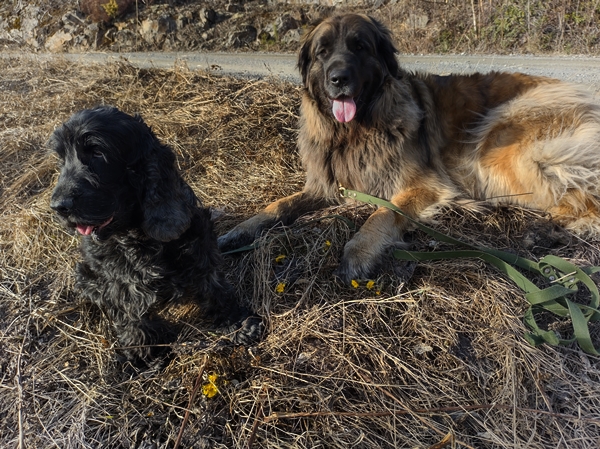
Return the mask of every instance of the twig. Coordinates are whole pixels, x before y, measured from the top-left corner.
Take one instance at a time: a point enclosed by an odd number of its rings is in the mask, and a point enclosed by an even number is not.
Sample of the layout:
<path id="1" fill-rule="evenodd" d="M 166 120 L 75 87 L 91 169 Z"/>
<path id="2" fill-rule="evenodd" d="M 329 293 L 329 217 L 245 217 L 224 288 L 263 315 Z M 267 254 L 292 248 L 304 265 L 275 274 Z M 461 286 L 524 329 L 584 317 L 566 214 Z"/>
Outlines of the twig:
<path id="1" fill-rule="evenodd" d="M 24 441 L 23 418 L 23 389 L 22 385 L 21 362 L 21 358 L 23 353 L 23 349 L 26 341 L 27 335 L 26 331 L 20 346 L 19 351 L 17 358 L 17 362 L 16 373 L 15 377 L 18 394 L 18 401 L 17 405 L 18 413 L 18 429 L 19 433 L 18 442 L 18 449 L 24 449 L 25 447 Z M 30 314 L 27 321 L 26 328 L 28 331 L 31 316 Z"/>
<path id="2" fill-rule="evenodd" d="M 381 411 L 357 413 L 355 412 L 331 412 L 327 411 L 317 412 L 299 412 L 295 413 L 291 412 L 274 412 L 263 419 L 263 423 L 267 423 L 279 419 L 288 419 L 310 417 L 337 416 L 346 417 L 374 417 L 391 416 L 397 414 L 407 414 L 410 412 L 402 410 L 399 413 L 390 411 Z"/>
<path id="3" fill-rule="evenodd" d="M 263 412 L 263 406 L 265 390 L 265 386 L 263 386 L 263 390 L 261 393 L 261 397 L 259 400 L 258 407 L 253 425 L 251 431 L 250 435 L 247 442 L 246 449 L 250 449 L 253 445 L 256 438 L 256 433 L 258 428 L 261 423 L 267 422 Z"/>
<path id="4" fill-rule="evenodd" d="M 24 441 L 23 428 L 23 408 L 22 401 L 23 391 L 21 379 L 21 357 L 26 336 L 24 337 L 19 352 L 17 359 L 17 370 L 15 378 L 17 384 L 18 396 L 18 402 L 17 406 L 18 410 L 18 426 L 19 432 L 18 449 L 25 449 Z"/>
<path id="5" fill-rule="evenodd" d="M 202 383 L 202 378 L 206 365 L 208 361 L 208 356 L 205 355 L 203 363 L 198 374 L 194 388 L 191 394 L 185 414 L 184 419 L 179 432 L 173 449 L 178 449 L 186 426 L 189 419 L 190 410 L 195 399 L 197 393 Z"/>
<path id="6" fill-rule="evenodd" d="M 391 411 L 357 412 L 336 412 L 332 411 L 312 412 L 273 412 L 262 421 L 266 423 L 279 419 L 288 419 L 310 417 L 336 416 L 347 417 L 374 417 L 398 415 L 449 413 L 453 412 L 497 409 L 508 410 L 514 410 L 525 413 L 537 413 L 552 417 L 573 420 L 600 425 L 600 419 L 580 417 L 557 413 L 534 409 L 522 408 L 498 404 L 476 404 L 468 406 L 454 406 L 426 409 L 406 409 Z"/>

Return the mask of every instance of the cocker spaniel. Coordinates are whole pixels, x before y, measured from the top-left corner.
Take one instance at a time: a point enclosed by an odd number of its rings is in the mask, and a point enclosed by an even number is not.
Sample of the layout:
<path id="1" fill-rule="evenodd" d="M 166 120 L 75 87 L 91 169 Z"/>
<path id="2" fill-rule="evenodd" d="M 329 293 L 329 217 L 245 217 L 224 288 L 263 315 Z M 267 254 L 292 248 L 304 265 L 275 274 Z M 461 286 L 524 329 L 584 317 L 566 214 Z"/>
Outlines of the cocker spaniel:
<path id="1" fill-rule="evenodd" d="M 188 184 L 182 179 L 175 166 L 175 156 L 171 149 L 161 143 L 140 116 L 131 116 L 113 107 L 98 107 L 76 113 L 53 133 L 48 144 L 60 158 L 60 176 L 51 198 L 51 206 L 65 226 L 81 234 L 82 261 L 76 265 L 76 286 L 83 296 L 99 306 L 111 322 L 119 342 L 121 352 L 127 360 L 147 362 L 161 352 L 154 344 L 172 342 L 177 334 L 175 325 L 155 313 L 170 303 L 186 300 L 196 301 L 205 315 L 213 320 L 219 331 L 231 333 L 234 344 L 246 344 L 256 340 L 261 330 L 261 320 L 239 305 L 233 290 L 218 267 L 221 259 L 208 209 L 204 208 Z"/>

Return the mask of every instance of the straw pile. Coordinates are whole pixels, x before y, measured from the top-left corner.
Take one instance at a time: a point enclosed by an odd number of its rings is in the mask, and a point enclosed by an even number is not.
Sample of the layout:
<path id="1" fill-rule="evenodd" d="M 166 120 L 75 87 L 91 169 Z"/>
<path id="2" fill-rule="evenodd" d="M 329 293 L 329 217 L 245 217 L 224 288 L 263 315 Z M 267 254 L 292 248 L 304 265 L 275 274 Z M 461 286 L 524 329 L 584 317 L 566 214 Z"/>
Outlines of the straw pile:
<path id="1" fill-rule="evenodd" d="M 65 62 L 39 63 L 16 58 L 0 60 L 0 161 L 2 165 L 0 240 L 0 447 L 45 448 L 156 448 L 160 447 L 229 448 L 597 448 L 600 442 L 600 361 L 577 348 L 531 347 L 522 339 L 525 329 L 520 319 L 527 305 L 520 291 L 496 270 L 478 261 L 445 261 L 416 264 L 393 263 L 372 285 L 363 280 L 356 288 L 336 282 L 332 275 L 345 242 L 355 231 L 348 220 L 359 226 L 371 210 L 369 206 L 340 206 L 305 217 L 291 228 L 270 230 L 256 251 L 226 258 L 229 276 L 241 298 L 265 318 L 267 334 L 255 347 L 232 347 L 191 318 L 186 307 L 174 312 L 186 324 L 168 366 L 137 373 L 125 370 L 114 360 L 114 341 L 107 323 L 96 308 L 79 300 L 73 291 L 72 269 L 78 257 L 78 240 L 55 224 L 47 203 L 57 174 L 55 157 L 43 148 L 52 130 L 78 109 L 103 103 L 114 105 L 129 113 L 140 112 L 163 141 L 174 147 L 182 173 L 207 206 L 213 207 L 221 233 L 273 200 L 301 189 L 303 179 L 294 144 L 300 88 L 273 80 L 252 81 L 223 78 L 181 67 L 170 70 L 138 70 L 124 63 L 105 66 L 81 66 Z M 435 222 L 435 228 L 474 243 L 512 251 L 534 259 L 553 253 L 582 265 L 600 264 L 599 242 L 584 242 L 554 227 L 542 215 L 516 208 L 477 212 L 449 209 Z M 415 248 L 424 249 L 437 244 L 419 231 L 407 236 Z M 552 322 L 556 332 L 568 332 L 568 323 Z M 600 326 L 592 324 L 594 343 L 600 343 Z"/>

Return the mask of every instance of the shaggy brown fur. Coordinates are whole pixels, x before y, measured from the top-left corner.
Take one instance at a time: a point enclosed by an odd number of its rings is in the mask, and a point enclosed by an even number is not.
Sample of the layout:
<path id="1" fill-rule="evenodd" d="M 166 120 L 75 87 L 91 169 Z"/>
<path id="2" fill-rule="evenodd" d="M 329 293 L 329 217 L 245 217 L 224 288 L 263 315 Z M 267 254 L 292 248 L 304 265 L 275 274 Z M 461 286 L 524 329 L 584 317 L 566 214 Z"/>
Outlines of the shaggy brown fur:
<path id="1" fill-rule="evenodd" d="M 302 192 L 275 202 L 219 239 L 221 248 L 242 244 L 254 239 L 261 230 L 278 222 L 289 223 L 305 212 L 340 201 L 338 191 L 339 185 L 388 199 L 411 216 L 421 219 L 455 199 L 465 198 L 517 204 L 547 212 L 559 223 L 579 233 L 600 234 L 600 104 L 583 88 L 548 78 L 506 73 L 439 76 L 406 72 L 399 67 L 395 57 L 396 50 L 385 27 L 368 16 L 349 14 L 331 17 L 320 22 L 304 38 L 298 62 L 305 88 L 302 101 L 298 147 L 308 176 Z M 343 279 L 364 278 L 372 274 L 387 249 L 400 240 L 408 224 L 402 216 L 382 207 L 374 213 L 346 246 L 337 274 Z"/>

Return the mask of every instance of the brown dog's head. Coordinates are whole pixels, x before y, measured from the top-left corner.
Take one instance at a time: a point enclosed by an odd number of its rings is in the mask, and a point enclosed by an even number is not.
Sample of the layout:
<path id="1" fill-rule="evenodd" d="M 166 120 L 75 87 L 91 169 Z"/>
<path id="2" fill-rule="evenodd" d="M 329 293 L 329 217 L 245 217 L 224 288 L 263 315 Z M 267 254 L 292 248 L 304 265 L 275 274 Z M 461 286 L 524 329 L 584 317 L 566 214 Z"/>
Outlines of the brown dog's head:
<path id="1" fill-rule="evenodd" d="M 299 54 L 298 63 L 304 85 L 313 98 L 317 101 L 322 112 L 332 114 L 340 122 L 348 122 L 354 119 L 359 121 L 363 119 L 370 105 L 379 91 L 386 77 L 398 75 L 399 67 L 395 57 L 397 51 L 392 42 L 390 32 L 379 22 L 365 15 L 345 14 L 330 17 L 319 22 L 311 31 L 306 34 Z"/>

